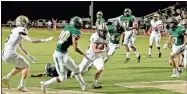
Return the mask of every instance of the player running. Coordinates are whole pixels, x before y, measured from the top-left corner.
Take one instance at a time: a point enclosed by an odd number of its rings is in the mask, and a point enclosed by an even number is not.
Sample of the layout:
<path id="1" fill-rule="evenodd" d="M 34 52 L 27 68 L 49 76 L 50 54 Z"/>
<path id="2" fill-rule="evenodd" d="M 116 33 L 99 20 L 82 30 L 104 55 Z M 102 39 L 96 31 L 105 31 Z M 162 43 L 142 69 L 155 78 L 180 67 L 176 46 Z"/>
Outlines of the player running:
<path id="1" fill-rule="evenodd" d="M 129 62 L 130 60 L 130 49 L 128 48 L 132 47 L 131 48 L 135 53 L 138 60 L 138 64 L 140 61 L 141 57 L 136 47 L 133 45 L 132 40 L 132 39 L 134 32 L 135 34 L 134 29 L 137 29 L 138 28 L 137 24 L 133 24 L 136 23 L 137 23 L 135 17 L 131 14 L 131 10 L 128 8 L 127 7 L 124 11 L 124 15 L 120 16 L 120 21 L 122 22 L 122 26 L 123 26 L 125 30 L 124 35 L 125 33 L 125 37 L 123 38 L 124 42 L 123 43 L 125 46 L 126 53 L 127 57 L 125 61 L 125 63 Z"/>
<path id="2" fill-rule="evenodd" d="M 34 40 L 30 39 L 28 35 L 29 19 L 25 16 L 21 15 L 16 18 L 16 26 L 18 27 L 13 28 L 9 36 L 6 41 L 5 46 L 2 52 L 2 58 L 5 62 L 9 64 L 13 64 L 14 67 L 11 72 L 10 72 L 5 76 L 2 78 L 2 82 L 6 85 L 6 87 L 10 89 L 10 87 L 9 82 L 11 77 L 14 76 L 20 72 L 21 72 L 22 75 L 19 86 L 18 85 L 18 90 L 22 91 L 23 92 L 27 92 L 29 91 L 25 86 L 26 79 L 29 72 L 30 63 L 21 55 L 16 52 L 17 48 L 18 48 L 29 58 L 31 62 L 35 63 L 36 61 L 36 59 L 28 53 L 26 49 L 24 47 L 22 43 L 23 40 L 26 40 L 32 43 L 44 43 L 49 41 L 53 39 L 53 37 L 48 38 L 46 39 L 42 39 Z"/>
<path id="3" fill-rule="evenodd" d="M 68 48 L 72 45 L 75 51 L 81 55 L 85 57 L 87 57 L 81 50 L 78 46 L 78 41 L 80 38 L 80 33 L 81 35 L 80 28 L 83 24 L 82 19 L 79 17 L 76 16 L 70 20 L 70 25 L 68 25 L 64 28 L 59 36 L 55 51 L 54 52 L 53 57 L 55 64 L 57 72 L 59 76 L 57 77 L 55 77 L 47 81 L 40 81 L 41 87 L 42 92 L 47 93 L 47 87 L 52 84 L 58 82 L 58 83 L 63 82 L 67 79 L 67 75 L 66 77 L 67 72 L 67 68 L 73 72 L 75 73 L 75 77 L 76 79 L 80 84 L 83 91 L 85 91 L 87 88 L 87 86 L 80 73 L 79 74 L 79 69 L 76 65 L 73 59 L 69 56 L 68 55 Z"/>
<path id="4" fill-rule="evenodd" d="M 163 24 L 162 20 L 160 20 L 159 14 L 155 13 L 153 17 L 153 18 L 150 23 L 151 23 L 151 27 L 150 27 L 149 31 L 151 31 L 151 34 L 149 40 L 149 54 L 147 58 L 151 58 L 152 52 L 153 42 L 155 41 L 157 49 L 158 49 L 159 53 L 159 59 L 161 56 L 160 44 L 161 34 L 161 30 L 163 30 Z"/>
<path id="5" fill-rule="evenodd" d="M 87 69 L 90 64 L 93 64 L 96 68 L 97 69 L 95 74 L 94 77 L 93 84 L 93 88 L 102 88 L 101 84 L 100 86 L 98 82 L 100 76 L 104 69 L 104 65 L 103 60 L 101 54 L 101 53 L 106 52 L 107 52 L 108 43 L 107 38 L 107 26 L 103 23 L 99 25 L 96 32 L 91 35 L 90 40 L 90 44 L 89 48 L 86 52 L 87 56 L 88 56 L 89 60 L 85 57 L 83 59 L 80 65 L 79 66 L 80 72 L 83 73 L 84 73 L 86 69 Z"/>
<path id="6" fill-rule="evenodd" d="M 171 76 L 172 78 L 179 77 L 179 74 L 178 69 L 176 65 L 176 63 L 174 59 L 174 56 L 175 58 L 178 54 L 179 55 L 184 52 L 184 55 L 186 55 L 187 51 L 187 32 L 186 32 L 184 27 L 182 26 L 178 26 L 178 24 L 176 20 L 174 19 L 172 19 L 169 23 L 169 25 L 170 29 L 168 30 L 169 36 L 167 43 L 164 46 L 165 49 L 167 46 L 168 45 L 172 42 L 172 38 L 176 39 L 175 40 L 175 42 L 172 47 L 172 51 L 169 56 L 169 61 L 171 62 L 173 69 L 173 74 Z M 187 61 L 185 61 L 187 56 L 183 56 L 185 57 L 184 62 L 186 63 Z"/>
<path id="7" fill-rule="evenodd" d="M 107 50 L 109 50 L 106 57 L 104 59 L 104 63 L 106 63 L 109 59 L 115 52 L 118 47 L 120 40 L 121 35 L 124 31 L 124 30 L 121 25 L 119 21 L 120 20 L 115 20 L 112 25 L 110 25 L 108 26 L 109 40 L 109 49 Z"/>

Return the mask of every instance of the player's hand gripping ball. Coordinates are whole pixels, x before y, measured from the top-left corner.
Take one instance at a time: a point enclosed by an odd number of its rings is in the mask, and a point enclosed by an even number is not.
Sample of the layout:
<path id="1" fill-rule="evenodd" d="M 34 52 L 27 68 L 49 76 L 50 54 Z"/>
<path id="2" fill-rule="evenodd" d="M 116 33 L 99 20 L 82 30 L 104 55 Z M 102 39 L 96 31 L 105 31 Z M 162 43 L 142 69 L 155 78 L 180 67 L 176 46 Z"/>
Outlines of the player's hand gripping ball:
<path id="1" fill-rule="evenodd" d="M 97 49 L 103 50 L 104 48 L 104 44 L 97 44 Z"/>

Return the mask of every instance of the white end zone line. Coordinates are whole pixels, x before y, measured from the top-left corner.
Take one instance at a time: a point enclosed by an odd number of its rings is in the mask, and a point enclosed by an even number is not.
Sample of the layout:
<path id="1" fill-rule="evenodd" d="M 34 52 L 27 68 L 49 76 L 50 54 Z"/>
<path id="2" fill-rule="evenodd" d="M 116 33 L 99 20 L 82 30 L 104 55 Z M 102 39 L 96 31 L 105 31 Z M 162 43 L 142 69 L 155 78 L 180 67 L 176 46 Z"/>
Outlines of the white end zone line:
<path id="1" fill-rule="evenodd" d="M 131 88 L 154 88 L 166 90 L 177 92 L 183 93 L 187 94 L 187 81 L 183 80 L 170 80 L 166 81 L 158 81 L 144 82 L 140 82 L 126 83 L 115 83 L 114 85 L 122 87 Z M 177 87 L 177 86 L 175 87 L 177 88 L 173 89 L 172 85 L 177 85 L 181 86 L 182 87 Z M 171 87 L 162 87 L 160 86 L 165 86 L 167 85 L 171 85 Z M 141 85 L 143 84 L 154 84 L 152 85 Z M 176 89 L 179 88 L 183 90 Z M 178 83 L 180 84 L 177 84 Z M 154 85 L 155 84 L 157 85 Z"/>

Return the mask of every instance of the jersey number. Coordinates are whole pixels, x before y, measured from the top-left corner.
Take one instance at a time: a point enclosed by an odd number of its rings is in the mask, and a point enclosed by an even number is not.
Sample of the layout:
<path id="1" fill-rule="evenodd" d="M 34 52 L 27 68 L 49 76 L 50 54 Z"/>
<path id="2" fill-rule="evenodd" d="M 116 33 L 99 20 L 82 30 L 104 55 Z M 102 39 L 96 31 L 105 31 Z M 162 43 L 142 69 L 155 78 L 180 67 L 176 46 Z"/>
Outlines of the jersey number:
<path id="1" fill-rule="evenodd" d="M 116 35 L 112 35 L 111 38 L 113 40 L 119 41 L 120 40 L 120 36 L 115 37 L 117 36 Z"/>
<path id="2" fill-rule="evenodd" d="M 62 31 L 58 39 L 58 40 L 57 44 L 61 44 L 65 42 L 69 37 L 70 36 L 70 32 L 68 31 Z"/>

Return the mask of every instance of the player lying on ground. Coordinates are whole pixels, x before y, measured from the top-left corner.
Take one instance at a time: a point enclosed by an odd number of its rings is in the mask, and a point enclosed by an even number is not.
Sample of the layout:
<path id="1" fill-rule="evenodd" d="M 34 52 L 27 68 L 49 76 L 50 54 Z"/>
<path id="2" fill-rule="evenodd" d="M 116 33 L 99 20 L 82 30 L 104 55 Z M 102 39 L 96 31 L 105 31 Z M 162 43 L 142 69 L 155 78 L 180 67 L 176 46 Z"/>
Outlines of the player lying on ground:
<path id="1" fill-rule="evenodd" d="M 104 65 L 103 60 L 101 54 L 103 52 L 107 52 L 108 42 L 106 36 L 107 38 L 107 26 L 103 23 L 99 25 L 96 32 L 91 35 L 90 40 L 90 44 L 89 48 L 86 52 L 87 55 L 89 59 L 88 60 L 85 56 L 83 59 L 81 63 L 80 65 L 79 63 L 79 68 L 81 73 L 84 73 L 87 69 L 90 64 L 94 65 L 96 68 L 97 69 L 95 74 L 94 77 L 93 84 L 93 88 L 102 88 L 101 84 L 100 86 L 98 82 L 100 76 L 104 69 Z"/>
<path id="2" fill-rule="evenodd" d="M 177 57 L 175 56 L 182 54 L 180 53 L 184 53 L 185 56 L 183 57 L 185 58 L 184 62 L 187 62 L 186 56 L 187 52 L 187 32 L 186 32 L 184 27 L 182 26 L 178 26 L 178 24 L 176 20 L 174 19 L 173 19 L 169 21 L 169 25 L 170 29 L 168 31 L 169 35 L 170 35 L 168 40 L 165 46 L 169 45 L 171 42 L 173 37 L 175 40 L 175 42 L 172 47 L 172 51 L 169 56 L 169 61 L 171 62 L 173 69 L 173 74 L 171 75 L 172 79 L 174 77 L 179 77 L 179 74 L 178 69 L 176 65 L 176 63 L 174 59 L 174 57 Z"/>
<path id="3" fill-rule="evenodd" d="M 124 30 L 119 21 L 120 20 L 115 20 L 112 25 L 110 25 L 108 26 L 109 40 L 109 47 L 108 52 L 105 58 L 104 59 L 104 63 L 106 63 L 113 54 L 114 54 L 118 47 L 120 40 L 121 33 L 125 32 L 124 31 Z"/>
<path id="4" fill-rule="evenodd" d="M 127 7 L 124 11 L 124 16 L 123 14 L 120 18 L 120 23 L 121 21 L 123 28 L 124 26 L 125 32 L 125 36 L 123 40 L 124 40 L 124 43 L 123 43 L 125 47 L 127 57 L 125 61 L 125 63 L 129 62 L 130 60 L 130 52 L 129 45 L 131 48 L 135 53 L 138 60 L 138 64 L 140 61 L 141 57 L 137 49 L 133 44 L 132 41 L 133 33 L 135 33 L 133 30 L 138 28 L 137 24 L 132 24 L 137 22 L 134 21 L 136 21 L 134 16 L 131 14 L 131 10 L 128 8 Z"/>
<path id="5" fill-rule="evenodd" d="M 21 72 L 22 75 L 19 86 L 18 85 L 18 90 L 25 92 L 27 92 L 29 91 L 25 86 L 26 79 L 29 72 L 29 68 L 30 64 L 24 57 L 16 52 L 17 48 L 19 47 L 22 52 L 29 58 L 31 62 L 35 63 L 36 61 L 36 59 L 28 53 L 26 49 L 24 47 L 22 43 L 22 42 L 24 39 L 32 43 L 44 43 L 53 39 L 53 37 L 51 37 L 47 39 L 43 39 L 33 40 L 29 38 L 28 33 L 28 29 L 29 19 L 25 16 L 21 15 L 16 18 L 16 27 L 13 29 L 12 30 L 7 40 L 6 41 L 5 46 L 2 53 L 2 59 L 9 64 L 13 64 L 14 67 L 11 72 L 10 72 L 5 76 L 4 76 L 2 80 L 5 85 L 10 89 L 10 87 L 9 82 L 11 77 L 16 75 L 17 73 Z"/>
<path id="6" fill-rule="evenodd" d="M 149 53 L 147 54 L 149 54 L 147 58 L 151 58 L 152 53 L 152 49 L 154 41 L 155 41 L 157 49 L 158 49 L 159 53 L 159 55 L 158 55 L 160 59 L 161 55 L 160 44 L 161 36 L 161 32 L 163 29 L 163 23 L 161 19 L 160 21 L 159 13 L 158 15 L 157 13 L 153 15 L 153 19 L 150 21 L 151 25 L 148 31 L 149 33 L 149 30 L 151 34 L 149 40 Z"/>
<path id="7" fill-rule="evenodd" d="M 52 84 L 58 82 L 58 83 L 63 82 L 67 79 L 67 68 L 73 72 L 75 73 L 75 77 L 76 79 L 80 84 L 83 91 L 85 91 L 87 88 L 87 86 L 81 75 L 81 73 L 79 73 L 79 69 L 72 58 L 68 56 L 68 48 L 72 45 L 75 51 L 81 55 L 85 57 L 88 57 L 81 51 L 81 50 L 78 46 L 78 41 L 80 37 L 81 31 L 80 33 L 80 29 L 83 24 L 82 20 L 81 18 L 76 16 L 77 17 L 72 18 L 70 22 L 70 25 L 68 25 L 62 30 L 60 35 L 59 36 L 55 51 L 54 52 L 53 57 L 55 64 L 57 72 L 59 76 L 57 77 L 55 77 L 47 81 L 40 81 L 41 87 L 42 92 L 47 93 L 47 87 Z M 89 58 L 85 58 L 87 59 Z"/>

